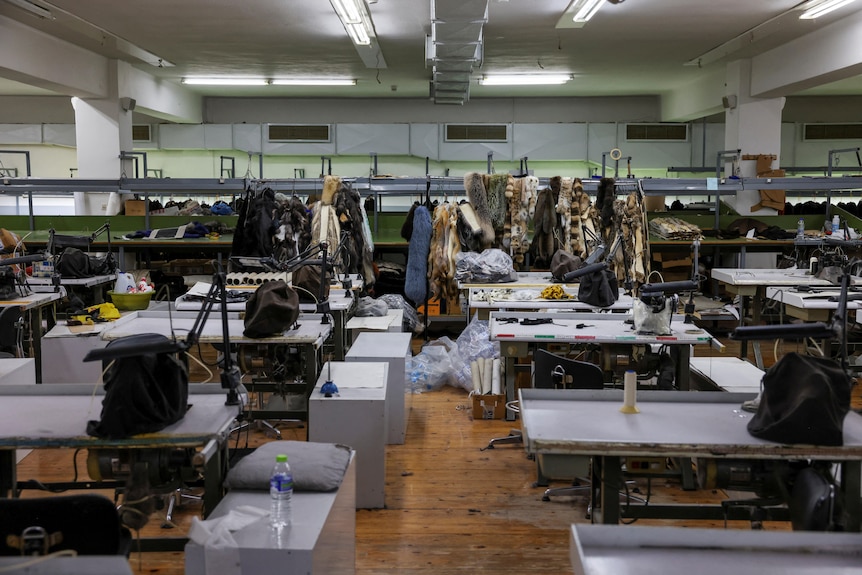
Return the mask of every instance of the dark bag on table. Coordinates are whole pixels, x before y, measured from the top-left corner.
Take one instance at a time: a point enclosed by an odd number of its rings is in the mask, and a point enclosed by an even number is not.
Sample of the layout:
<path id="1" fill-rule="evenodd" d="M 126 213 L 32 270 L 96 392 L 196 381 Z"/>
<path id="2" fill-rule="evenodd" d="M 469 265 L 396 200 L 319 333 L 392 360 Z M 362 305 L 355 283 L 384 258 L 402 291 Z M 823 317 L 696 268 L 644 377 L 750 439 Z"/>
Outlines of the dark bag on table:
<path id="1" fill-rule="evenodd" d="M 66 247 L 60 255 L 55 267 L 55 271 L 63 278 L 86 278 L 101 275 L 107 275 L 113 273 L 116 269 L 111 254 L 103 257 L 92 256 L 77 248 Z"/>
<path id="2" fill-rule="evenodd" d="M 143 433 L 154 433 L 182 419 L 188 408 L 188 366 L 185 352 L 159 353 L 146 352 L 146 348 L 155 346 L 170 347 L 170 340 L 161 334 L 144 333 L 116 339 L 107 344 L 106 350 L 130 349 L 143 351 L 137 354 L 113 359 L 104 376 L 105 395 L 102 402 L 102 409 L 99 421 L 90 420 L 87 425 L 87 433 L 92 436 L 110 439 L 120 439 Z"/>
<path id="3" fill-rule="evenodd" d="M 786 444 L 804 444 L 838 446 L 843 445 L 843 421 L 850 408 L 851 380 L 838 363 L 833 359 L 803 355 L 794 352 L 784 356 L 767 371 L 763 378 L 763 391 L 757 411 L 746 427 L 753 437 Z"/>
<path id="4" fill-rule="evenodd" d="M 555 281 L 564 281 L 563 276 L 584 266 L 582 258 L 562 249 L 558 249 L 553 255 L 550 265 L 550 269 L 552 276 Z"/>
<path id="5" fill-rule="evenodd" d="M 293 271 L 291 281 L 298 295 L 300 302 L 307 303 L 316 303 L 320 293 L 321 275 L 321 266 L 317 265 L 304 265 Z M 330 286 L 328 281 L 324 289 L 324 299 L 328 299 Z"/>
<path id="6" fill-rule="evenodd" d="M 264 283 L 256 289 L 246 303 L 246 309 L 244 321 L 244 336 L 251 338 L 264 338 L 275 335 L 280 335 L 295 323 L 299 316 L 299 299 L 296 291 L 281 279 Z"/>
<path id="7" fill-rule="evenodd" d="M 618 300 L 619 296 L 619 290 L 616 276 L 612 270 L 608 269 L 604 269 L 590 273 L 579 278 L 578 300 L 595 307 L 606 308 L 610 306 Z"/>

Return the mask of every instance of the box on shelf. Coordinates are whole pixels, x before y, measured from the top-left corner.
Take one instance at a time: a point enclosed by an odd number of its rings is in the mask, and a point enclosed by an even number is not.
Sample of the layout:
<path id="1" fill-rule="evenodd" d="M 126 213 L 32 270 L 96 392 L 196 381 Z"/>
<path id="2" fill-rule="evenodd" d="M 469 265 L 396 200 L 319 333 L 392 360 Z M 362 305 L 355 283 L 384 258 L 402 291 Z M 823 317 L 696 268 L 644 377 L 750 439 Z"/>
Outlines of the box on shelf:
<path id="1" fill-rule="evenodd" d="M 130 199 L 125 201 L 124 206 L 125 215 L 130 216 L 139 216 L 146 215 L 146 206 L 147 202 L 144 200 L 136 200 Z"/>
<path id="2" fill-rule="evenodd" d="M 433 316 L 439 316 L 441 313 L 441 302 L 439 298 L 428 299 L 428 315 Z M 421 314 L 425 313 L 425 305 L 421 305 L 417 307 L 417 312 Z"/>
<path id="3" fill-rule="evenodd" d="M 472 395 L 472 414 L 474 420 L 487 419 L 503 419 L 505 416 L 505 408 L 506 400 L 505 395 L 499 394 L 487 394 L 483 395 Z"/>
<path id="4" fill-rule="evenodd" d="M 644 207 L 647 212 L 662 212 L 666 211 L 666 197 L 663 195 L 659 196 L 645 196 L 643 202 Z"/>

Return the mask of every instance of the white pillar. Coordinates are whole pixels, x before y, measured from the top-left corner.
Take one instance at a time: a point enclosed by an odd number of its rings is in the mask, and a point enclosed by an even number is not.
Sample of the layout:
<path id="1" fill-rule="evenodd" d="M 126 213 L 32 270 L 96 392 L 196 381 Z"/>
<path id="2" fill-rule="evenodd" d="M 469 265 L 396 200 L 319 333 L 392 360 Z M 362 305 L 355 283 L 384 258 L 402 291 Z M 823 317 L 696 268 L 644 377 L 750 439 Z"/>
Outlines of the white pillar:
<path id="1" fill-rule="evenodd" d="M 118 93 L 117 79 L 118 75 L 118 66 L 123 64 L 113 60 L 109 64 L 110 76 L 109 98 L 92 99 L 72 98 L 72 104 L 75 114 L 78 178 L 87 179 L 118 179 L 123 176 L 134 177 L 134 165 L 131 161 L 119 159 L 121 151 L 132 152 L 132 111 L 123 109 Z M 109 193 L 75 192 L 75 210 L 77 215 L 115 215 L 119 209 L 119 202 L 113 200 L 109 209 Z"/>
<path id="2" fill-rule="evenodd" d="M 741 149 L 741 155 L 775 155 L 776 159 L 772 166 L 775 170 L 780 167 L 781 133 L 781 121 L 785 98 L 751 98 L 751 60 L 739 60 L 727 65 L 726 97 L 732 106 L 726 109 L 725 138 L 725 150 Z M 745 190 L 737 194 L 735 208 L 739 214 L 746 215 L 752 214 L 751 207 L 760 201 L 759 191 L 755 190 Z M 753 160 L 739 162 L 741 177 L 756 177 L 755 163 Z M 755 213 L 761 215 L 775 215 L 777 211 L 765 208 Z"/>

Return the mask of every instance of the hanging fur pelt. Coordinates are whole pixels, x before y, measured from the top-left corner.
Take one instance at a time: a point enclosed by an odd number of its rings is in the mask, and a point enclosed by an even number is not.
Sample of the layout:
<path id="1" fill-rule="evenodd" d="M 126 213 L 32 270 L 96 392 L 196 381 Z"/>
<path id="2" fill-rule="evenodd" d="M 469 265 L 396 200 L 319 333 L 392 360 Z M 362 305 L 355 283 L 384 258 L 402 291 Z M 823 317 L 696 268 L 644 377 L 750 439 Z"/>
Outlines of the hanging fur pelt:
<path id="1" fill-rule="evenodd" d="M 561 227 L 560 242 L 563 249 L 570 251 L 571 235 L 571 218 L 572 198 L 573 182 L 572 178 L 565 177 L 561 179 L 561 188 L 555 208 L 556 213 L 559 214 L 559 219 Z"/>
<path id="2" fill-rule="evenodd" d="M 533 221 L 534 227 L 534 234 L 530 249 L 533 261 L 533 266 L 537 268 L 548 268 L 553 254 L 560 246 L 558 239 L 560 232 L 559 218 L 555 210 L 561 185 L 561 179 L 558 175 L 551 178 L 549 187 L 539 192 Z"/>
<path id="3" fill-rule="evenodd" d="M 455 205 L 445 202 L 437 207 L 434 212 L 429 262 L 430 292 L 435 297 L 457 299 L 457 285 L 454 279 L 455 265 L 455 258 L 460 249 L 457 228 L 457 210 Z"/>
<path id="4" fill-rule="evenodd" d="M 527 221 L 527 211 L 521 206 L 522 189 L 524 182 L 524 178 L 512 178 L 511 185 L 512 191 L 511 196 L 508 196 L 509 210 L 509 223 L 510 233 L 509 252 L 516 267 L 520 267 L 524 262 L 525 245 L 528 226 Z"/>
<path id="5" fill-rule="evenodd" d="M 601 217 L 601 225 L 603 237 L 607 241 L 611 241 L 613 233 L 612 227 L 612 223 L 614 212 L 615 188 L 615 180 L 612 178 L 602 178 L 598 184 L 596 205 Z"/>
<path id="6" fill-rule="evenodd" d="M 494 245 L 495 235 L 491 214 L 487 200 L 487 193 L 483 181 L 482 175 L 477 173 L 469 173 L 465 175 L 464 182 L 465 190 L 470 203 L 482 228 L 481 245 L 482 250 L 492 247 Z"/>
<path id="7" fill-rule="evenodd" d="M 311 224 L 307 208 L 303 202 L 296 196 L 280 198 L 281 194 L 277 194 L 278 206 L 276 213 L 278 228 L 275 236 L 273 257 L 278 261 L 285 261 L 296 256 L 307 248 L 311 241 Z"/>
<path id="8" fill-rule="evenodd" d="M 338 192 L 335 196 L 334 203 L 335 212 L 342 230 L 348 234 L 344 253 L 339 255 L 343 269 L 348 273 L 356 273 L 362 276 L 366 286 L 372 285 L 375 281 L 372 252 L 369 248 L 364 230 L 365 220 L 362 209 L 362 200 L 357 191 L 353 189 L 350 183 L 342 181 L 339 186 Z M 338 244 L 330 244 L 333 251 Z"/>
<path id="9" fill-rule="evenodd" d="M 509 178 L 509 174 L 492 174 L 485 177 L 484 182 L 486 186 L 489 210 L 491 215 L 491 221 L 494 228 L 496 241 L 498 245 L 503 245 L 504 227 L 506 222 L 507 204 L 505 194 Z"/>
<path id="10" fill-rule="evenodd" d="M 427 297 L 428 265 L 432 233 L 432 224 L 430 212 L 425 206 L 417 205 L 413 211 L 412 230 L 408 246 L 408 254 L 405 279 L 405 295 L 417 306 L 423 303 Z"/>
<path id="11" fill-rule="evenodd" d="M 457 226 L 459 239 L 461 246 L 461 251 L 482 251 L 482 242 L 483 230 L 474 209 L 470 203 L 466 201 L 462 201 L 457 207 L 458 219 Z"/>

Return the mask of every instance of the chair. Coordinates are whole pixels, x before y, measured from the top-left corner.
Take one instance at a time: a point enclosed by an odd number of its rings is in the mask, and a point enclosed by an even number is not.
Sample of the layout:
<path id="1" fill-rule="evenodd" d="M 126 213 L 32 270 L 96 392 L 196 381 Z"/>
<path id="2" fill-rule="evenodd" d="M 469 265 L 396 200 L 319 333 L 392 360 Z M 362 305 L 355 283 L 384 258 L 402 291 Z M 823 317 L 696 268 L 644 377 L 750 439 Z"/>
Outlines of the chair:
<path id="1" fill-rule="evenodd" d="M 604 389 L 604 373 L 596 364 L 561 357 L 542 349 L 537 349 L 534 353 L 534 386 L 538 388 L 567 389 Z M 544 485 L 549 477 L 579 478 L 589 474 L 590 464 L 590 457 L 582 456 L 540 454 L 537 458 L 537 465 L 539 473 L 538 485 Z M 560 495 L 573 495 L 591 489 L 588 481 L 575 479 L 573 485 L 567 487 L 547 488 L 543 495 L 543 501 L 549 501 L 551 496 Z"/>
<path id="2" fill-rule="evenodd" d="M 89 493 L 84 494 L 31 498 L 0 498 L 0 555 L 6 556 L 25 555 L 44 555 L 63 550 L 73 550 L 79 555 L 122 555 L 128 557 L 131 547 L 131 536 L 129 530 L 121 526 L 118 513 L 112 501 L 101 495 Z"/>
<path id="3" fill-rule="evenodd" d="M 17 358 L 24 357 L 23 348 L 23 340 L 24 320 L 21 308 L 17 305 L 7 305 L 0 308 L 0 358 Z"/>
<path id="4" fill-rule="evenodd" d="M 533 361 L 534 387 L 541 388 L 580 389 L 604 389 L 604 374 L 598 366 L 590 363 L 562 357 L 543 349 L 538 349 L 534 352 Z M 523 443 L 520 430 L 513 429 L 508 436 L 491 439 L 486 449 L 489 449 L 501 444 L 518 444 Z M 540 477 L 538 485 L 544 485 Z"/>

